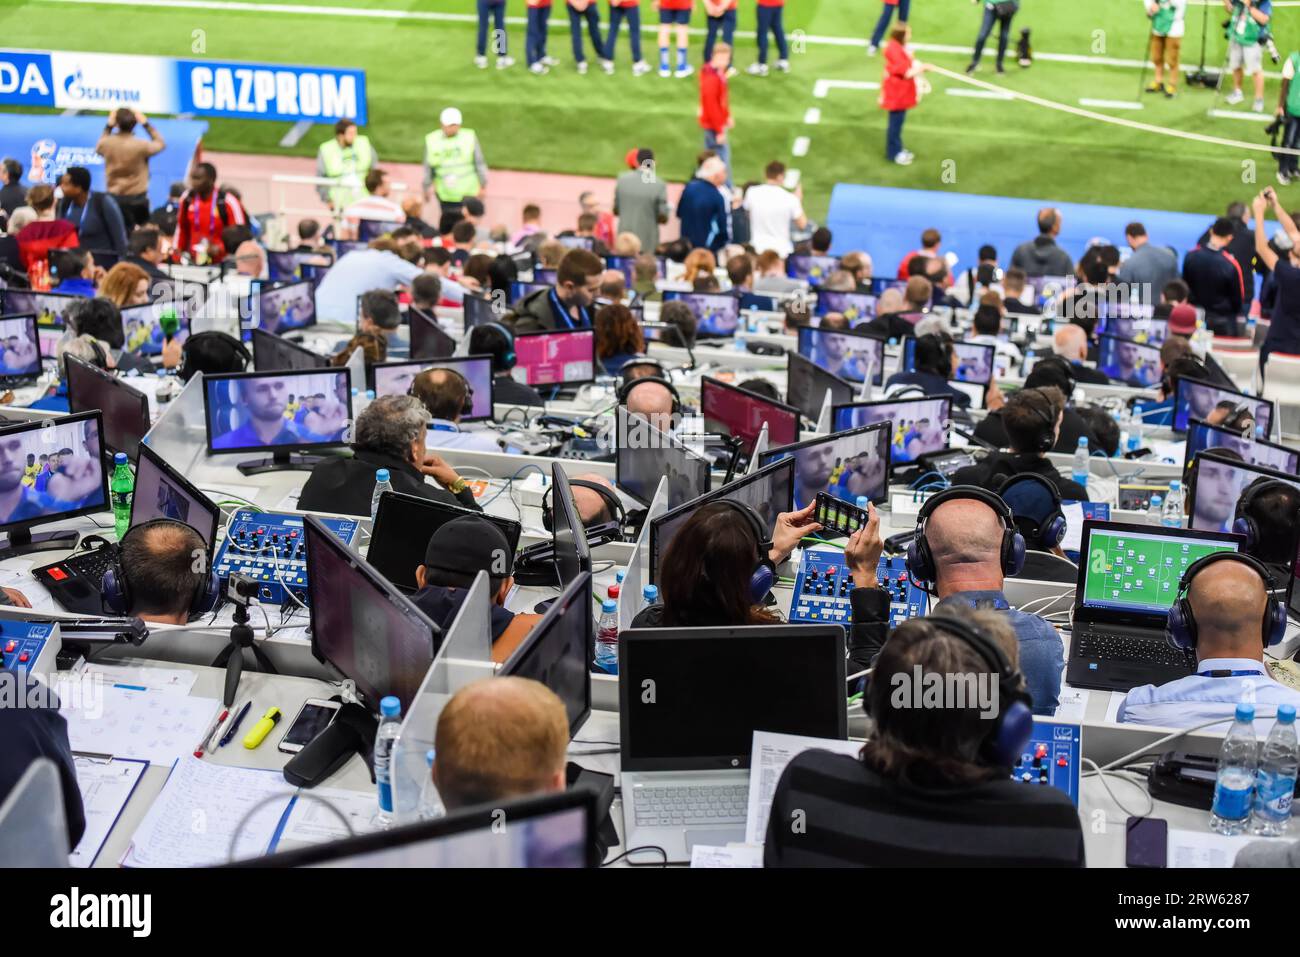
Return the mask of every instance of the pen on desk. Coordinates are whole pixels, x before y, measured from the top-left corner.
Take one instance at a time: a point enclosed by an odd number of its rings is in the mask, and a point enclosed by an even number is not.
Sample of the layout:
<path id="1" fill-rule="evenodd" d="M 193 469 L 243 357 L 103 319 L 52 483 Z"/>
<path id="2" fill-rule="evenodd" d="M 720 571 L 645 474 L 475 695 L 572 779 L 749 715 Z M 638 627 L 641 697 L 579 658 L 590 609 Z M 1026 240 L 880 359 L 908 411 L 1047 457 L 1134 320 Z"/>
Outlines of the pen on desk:
<path id="1" fill-rule="evenodd" d="M 225 747 L 233 738 L 243 720 L 251 708 L 251 698 L 237 713 L 235 717 L 220 739 L 218 747 Z"/>
<path id="2" fill-rule="evenodd" d="M 212 724 L 202 740 L 196 748 L 193 755 L 197 758 L 202 758 L 213 736 L 221 724 L 229 714 L 229 709 L 223 709 Z"/>

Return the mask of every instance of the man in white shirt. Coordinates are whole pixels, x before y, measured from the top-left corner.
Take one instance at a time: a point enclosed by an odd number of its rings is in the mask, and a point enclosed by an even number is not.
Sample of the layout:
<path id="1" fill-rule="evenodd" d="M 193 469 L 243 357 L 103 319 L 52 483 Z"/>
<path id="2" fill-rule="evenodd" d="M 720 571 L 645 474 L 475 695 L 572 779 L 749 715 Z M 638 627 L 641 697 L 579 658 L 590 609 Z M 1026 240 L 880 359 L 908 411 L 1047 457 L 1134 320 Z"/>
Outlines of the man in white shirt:
<path id="1" fill-rule="evenodd" d="M 1186 593 L 1195 626 L 1191 630 L 1197 664 L 1195 673 L 1160 686 L 1146 685 L 1130 690 L 1117 714 L 1119 722 L 1172 727 L 1189 727 L 1218 719 L 1223 722 L 1211 729 L 1221 734 L 1227 730 L 1238 702 L 1249 699 L 1257 705 L 1257 733 L 1267 733 L 1273 722 L 1273 713 L 1279 704 L 1300 705 L 1300 692 L 1272 679 L 1262 659 L 1266 641 L 1268 592 L 1258 564 L 1229 552 L 1229 557 L 1218 557 L 1188 571 L 1194 573 Z"/>
<path id="2" fill-rule="evenodd" d="M 802 206 L 802 191 L 801 184 L 791 192 L 782 185 L 786 174 L 786 166 L 779 161 L 773 161 L 766 166 L 764 184 L 750 188 L 746 193 L 743 205 L 749 216 L 752 246 L 759 253 L 770 250 L 785 258 L 793 252 L 794 246 L 790 231 L 793 224 L 801 229 L 806 228 L 807 219 Z"/>
<path id="3" fill-rule="evenodd" d="M 394 252 L 395 244 L 385 239 L 374 241 L 371 248 L 346 253 L 329 269 L 317 288 L 316 303 L 318 321 L 352 325 L 356 322 L 358 297 L 373 289 L 395 289 L 407 286 L 425 270 Z M 445 277 L 441 282 L 441 296 L 452 303 L 463 302 L 465 287 Z"/>
<path id="4" fill-rule="evenodd" d="M 429 448 L 462 449 L 472 451 L 501 452 L 501 447 L 493 436 L 486 432 L 462 431 L 459 423 L 464 409 L 472 403 L 472 393 L 466 379 L 454 369 L 434 368 L 419 373 L 412 382 L 411 393 L 424 404 L 432 419 L 426 442 Z"/>
<path id="5" fill-rule="evenodd" d="M 391 198 L 391 184 L 387 174 L 384 170 L 376 168 L 370 170 L 365 177 L 365 185 L 368 195 L 347 207 L 343 213 L 343 218 L 354 234 L 361 220 L 366 220 L 399 224 L 405 223 L 407 217 L 400 205 Z"/>

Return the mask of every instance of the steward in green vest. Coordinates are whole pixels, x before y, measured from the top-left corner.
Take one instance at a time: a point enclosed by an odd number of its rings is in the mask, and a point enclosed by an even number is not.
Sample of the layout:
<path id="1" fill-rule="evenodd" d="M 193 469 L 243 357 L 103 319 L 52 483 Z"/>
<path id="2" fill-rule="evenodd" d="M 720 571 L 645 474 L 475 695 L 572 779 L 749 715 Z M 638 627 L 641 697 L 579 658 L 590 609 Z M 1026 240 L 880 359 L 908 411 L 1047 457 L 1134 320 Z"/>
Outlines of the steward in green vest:
<path id="1" fill-rule="evenodd" d="M 378 158 L 368 138 L 359 134 L 355 122 L 345 118 L 335 124 L 335 136 L 320 146 L 317 158 L 317 177 L 338 180 L 337 185 L 320 185 L 317 189 L 319 196 L 337 212 L 367 196 L 363 185 L 366 174 L 376 165 Z"/>
<path id="2" fill-rule="evenodd" d="M 479 196 L 485 184 L 487 171 L 480 144 L 474 131 L 461 126 L 462 116 L 457 108 L 448 108 L 442 112 L 440 119 L 441 128 L 428 134 L 425 143 L 425 186 L 431 186 L 441 205 L 443 212 L 453 211 L 460 208 L 466 198 Z"/>
<path id="3" fill-rule="evenodd" d="M 1283 128 L 1280 146 L 1284 150 L 1295 151 L 1300 149 L 1300 83 L 1296 82 L 1300 74 L 1300 52 L 1293 52 L 1285 62 L 1282 75 L 1283 79 L 1277 114 Z M 1292 153 L 1277 153 L 1279 166 L 1278 181 L 1284 186 L 1300 180 L 1300 157 Z"/>

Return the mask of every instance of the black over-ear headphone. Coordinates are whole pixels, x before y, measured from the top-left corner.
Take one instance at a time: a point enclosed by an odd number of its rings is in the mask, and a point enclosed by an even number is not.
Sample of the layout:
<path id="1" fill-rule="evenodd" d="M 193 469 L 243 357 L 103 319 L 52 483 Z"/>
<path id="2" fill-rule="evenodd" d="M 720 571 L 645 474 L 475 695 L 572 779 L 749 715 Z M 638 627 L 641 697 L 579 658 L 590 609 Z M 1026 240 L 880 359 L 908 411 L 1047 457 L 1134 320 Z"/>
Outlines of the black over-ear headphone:
<path id="1" fill-rule="evenodd" d="M 172 519 L 157 518 L 132 527 L 122 536 L 117 549 L 117 558 L 103 574 L 100 585 L 102 604 L 107 611 L 117 615 L 128 615 L 133 602 L 129 580 L 121 562 L 122 550 L 128 539 L 146 529 L 163 526 L 181 526 L 192 529 L 201 540 L 201 535 L 189 525 Z M 220 597 L 220 580 L 212 566 L 211 557 L 205 548 L 204 555 L 205 570 L 190 598 L 187 615 L 192 620 L 209 612 L 215 607 Z"/>
<path id="2" fill-rule="evenodd" d="M 1295 486 L 1281 480 L 1261 476 L 1253 481 L 1241 494 L 1236 505 L 1232 532 L 1246 536 L 1246 551 L 1251 551 L 1259 546 L 1263 538 L 1263 534 L 1258 522 L 1251 513 L 1254 501 L 1258 496 L 1268 491 L 1279 488 L 1295 494 Z"/>
<path id="3" fill-rule="evenodd" d="M 474 404 L 474 390 L 467 377 L 453 366 L 432 366 L 429 371 L 439 369 L 453 374 L 460 379 L 465 388 L 465 395 L 458 415 L 463 417 L 472 415 Z M 413 378 L 406 394 L 419 398 L 415 394 L 415 379 Z"/>
<path id="4" fill-rule="evenodd" d="M 1020 401 L 1024 401 L 1045 424 L 1045 430 L 1037 436 L 1034 446 L 1034 450 L 1044 454 L 1050 451 L 1055 444 L 1055 432 L 1056 424 L 1054 419 L 1049 413 L 1051 402 L 1046 396 L 1034 389 L 1021 391 L 1024 398 Z M 1044 404 L 1048 409 L 1042 408 Z M 1031 394 L 1035 399 L 1031 400 Z"/>
<path id="5" fill-rule="evenodd" d="M 188 381 L 197 370 L 191 367 L 191 350 L 196 344 L 207 343 L 222 343 L 226 348 L 228 359 L 225 363 L 227 367 L 223 372 L 245 371 L 252 362 L 252 357 L 247 348 L 240 340 L 226 333 L 218 331 L 206 331 L 194 334 L 188 337 L 182 348 L 182 354 L 178 375 L 182 381 Z M 238 359 L 242 364 L 238 370 L 231 368 Z"/>
<path id="6" fill-rule="evenodd" d="M 984 503 L 996 512 L 1003 524 L 1003 533 L 1000 548 L 1000 562 L 1003 575 L 1011 576 L 1017 575 L 1023 566 L 1026 547 L 1024 538 L 1016 528 L 1014 516 L 1005 502 L 996 494 L 977 486 L 962 485 L 951 487 L 933 496 L 923 504 L 918 514 L 916 532 L 907 552 L 907 570 L 914 580 L 928 585 L 936 580 L 937 572 L 933 556 L 926 537 L 926 526 L 930 517 L 938 507 L 953 500 L 970 499 Z"/>
<path id="7" fill-rule="evenodd" d="M 506 348 L 500 359 L 503 371 L 508 371 L 514 368 L 517 363 L 517 358 L 515 346 L 515 336 L 507 327 L 500 323 L 494 321 L 477 325 L 474 329 L 496 330 L 504 337 Z M 475 333 L 471 332 L 471 343 Z"/>
<path id="8" fill-rule="evenodd" d="M 756 563 L 749 580 L 749 597 L 756 604 L 764 600 L 776 580 L 776 570 L 769 556 L 773 546 L 766 524 L 753 508 L 745 503 L 730 499 L 718 499 L 716 504 L 724 505 L 740 513 L 749 527 L 754 539 L 756 550 Z"/>
<path id="9" fill-rule="evenodd" d="M 626 525 L 627 519 L 626 512 L 617 494 L 598 482 L 580 479 L 569 479 L 570 488 L 584 488 L 596 492 L 606 504 L 607 510 L 613 517 L 622 533 Z M 553 509 L 551 503 L 554 486 L 553 482 L 548 484 L 542 499 L 542 513 L 543 527 L 548 531 L 553 531 Z"/>
<path id="10" fill-rule="evenodd" d="M 1265 609 L 1261 625 L 1261 639 L 1265 648 L 1279 643 L 1285 635 L 1287 620 L 1286 608 L 1275 596 L 1277 584 L 1264 564 L 1246 553 L 1224 551 L 1209 554 L 1194 562 L 1184 571 L 1178 586 L 1177 597 L 1167 616 L 1166 639 L 1171 646 L 1190 654 L 1195 652 L 1199 635 L 1192 606 L 1188 595 L 1193 579 L 1208 566 L 1220 561 L 1236 561 L 1253 569 L 1261 577 L 1267 596 Z"/>
<path id="11" fill-rule="evenodd" d="M 676 416 L 680 415 L 682 410 L 682 403 L 679 393 L 669 380 L 656 376 L 645 376 L 625 381 L 619 388 L 616 395 L 619 404 L 626 406 L 631 392 L 637 387 L 646 383 L 656 383 L 668 389 L 672 397 L 672 414 Z"/>

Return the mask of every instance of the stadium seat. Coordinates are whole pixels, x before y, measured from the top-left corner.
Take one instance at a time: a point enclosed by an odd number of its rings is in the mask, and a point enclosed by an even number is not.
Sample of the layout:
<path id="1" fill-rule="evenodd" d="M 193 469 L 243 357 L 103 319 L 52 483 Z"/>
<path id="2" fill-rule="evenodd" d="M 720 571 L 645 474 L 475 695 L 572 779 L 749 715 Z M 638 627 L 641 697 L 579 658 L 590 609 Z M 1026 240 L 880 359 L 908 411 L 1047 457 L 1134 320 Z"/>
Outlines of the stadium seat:
<path id="1" fill-rule="evenodd" d="M 1274 352 L 1270 354 L 1268 359 L 1262 397 L 1278 402 L 1283 433 L 1289 433 L 1295 431 L 1300 420 L 1300 355 Z"/>
<path id="2" fill-rule="evenodd" d="M 1211 354 L 1242 391 L 1254 391 L 1257 384 L 1258 360 L 1258 352 L 1249 347 L 1249 340 L 1216 337 L 1211 348 Z M 1238 347 L 1235 343 L 1246 343 L 1246 347 Z M 1233 343 L 1230 347 L 1224 343 Z"/>

